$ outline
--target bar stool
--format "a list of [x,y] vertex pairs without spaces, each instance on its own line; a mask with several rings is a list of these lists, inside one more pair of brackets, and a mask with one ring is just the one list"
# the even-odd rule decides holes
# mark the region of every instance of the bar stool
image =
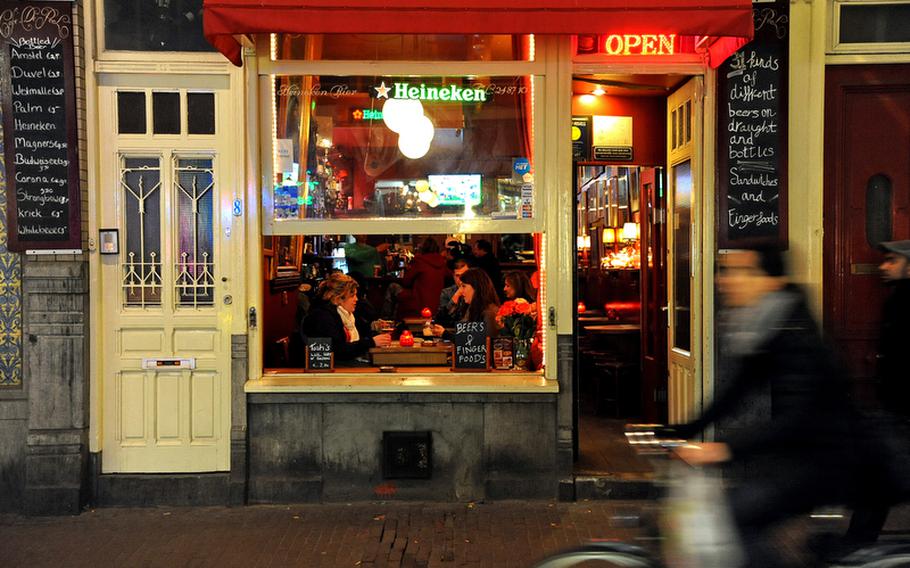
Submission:
[[612,415],[618,418],[621,414],[622,387],[622,380],[630,376],[636,366],[626,361],[603,359],[594,363],[597,370],[595,377],[595,395],[597,414],[604,414],[608,405],[612,408]]

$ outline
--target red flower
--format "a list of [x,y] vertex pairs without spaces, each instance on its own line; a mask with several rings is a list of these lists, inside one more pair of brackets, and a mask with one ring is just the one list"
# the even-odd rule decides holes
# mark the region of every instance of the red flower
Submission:
[[501,317],[505,317],[513,315],[515,312],[515,302],[510,300],[502,304],[499,309],[497,315]]
[[514,305],[514,309],[515,313],[523,315],[531,313],[531,305],[526,301],[516,301]]

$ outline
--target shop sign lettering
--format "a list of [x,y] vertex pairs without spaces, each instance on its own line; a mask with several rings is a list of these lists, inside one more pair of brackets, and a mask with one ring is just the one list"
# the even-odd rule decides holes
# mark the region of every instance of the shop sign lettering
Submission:
[[391,98],[438,102],[438,101],[461,102],[484,102],[488,101],[486,89],[459,86],[454,84],[439,86],[427,85],[422,83],[418,85],[404,82],[393,82],[390,87],[384,81],[377,87],[372,87],[376,92],[376,99],[387,99]]
[[383,120],[383,114],[381,110],[363,109],[355,109],[352,113],[352,118],[356,121],[364,121]]
[[603,52],[610,55],[621,55],[625,56],[634,55],[663,56],[674,55],[676,34],[612,34],[605,36],[602,44]]

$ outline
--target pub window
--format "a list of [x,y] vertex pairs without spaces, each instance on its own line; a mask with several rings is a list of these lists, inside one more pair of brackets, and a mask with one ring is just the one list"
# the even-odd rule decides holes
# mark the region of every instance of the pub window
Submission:
[[147,130],[146,125],[146,96],[144,92],[133,92],[119,91],[117,95],[118,121],[118,134],[145,134]]
[[[540,306],[546,305],[539,253],[542,243],[540,233],[497,234],[307,235],[264,236],[263,263],[266,268],[263,308],[264,365],[268,374],[297,373],[305,366],[305,345],[310,341],[330,337],[346,343],[344,350],[333,344],[334,366],[350,373],[367,374],[382,372],[447,372],[453,367],[452,350],[457,322],[484,321],[490,342],[487,352],[489,367],[501,371],[542,371],[543,336]],[[321,297],[320,283],[340,271],[357,283],[357,301],[353,311],[358,332],[357,341],[331,327],[337,308]],[[450,301],[457,288],[456,273],[460,279],[470,267],[475,273],[463,278],[472,280],[474,297],[468,302]],[[481,297],[499,318],[480,316],[472,318],[469,304]],[[353,344],[376,335],[390,335],[391,343],[383,347]]]
[[892,240],[892,183],[889,177],[883,174],[877,174],[870,177],[867,183],[866,192],[866,235],[867,241],[872,248],[877,248],[879,243]]
[[394,61],[398,60],[421,61],[534,61],[534,45],[532,35],[497,35],[481,34],[459,35],[371,34],[273,34],[273,58],[295,60],[373,60]]
[[839,14],[839,42],[845,44],[872,43],[903,43],[910,42],[910,28],[907,24],[910,20],[910,3],[884,2],[882,3],[871,3],[841,4]]
[[279,222],[290,220],[373,218],[529,219],[533,217],[532,111],[533,79],[529,76],[490,77],[276,76],[274,91],[272,220]]
[[177,304],[181,307],[200,307],[213,305],[214,290],[213,214],[214,192],[213,158],[209,157],[196,158],[176,158],[175,163],[175,189],[177,204],[176,242],[177,246],[176,254],[175,281]]
[[122,289],[124,296],[124,305],[128,307],[152,307],[161,305],[162,272],[161,267],[161,176],[160,157],[123,157],[121,161],[120,182],[124,202],[125,246],[122,253]]
[[104,47],[108,50],[149,51],[157,52],[166,51],[211,52],[215,49],[204,39],[202,27],[202,0],[104,0]]

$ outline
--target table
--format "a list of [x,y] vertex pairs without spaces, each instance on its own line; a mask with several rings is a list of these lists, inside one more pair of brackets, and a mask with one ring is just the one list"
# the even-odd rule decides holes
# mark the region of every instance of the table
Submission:
[[584,331],[589,333],[603,335],[617,335],[637,333],[641,331],[641,326],[638,324],[608,324],[606,325],[593,325],[583,326]]
[[373,365],[379,366],[384,365],[394,366],[403,365],[432,366],[443,366],[450,365],[450,357],[453,346],[449,343],[444,342],[431,346],[424,346],[402,347],[394,344],[388,347],[374,347],[369,350]]
[[579,316],[578,319],[579,324],[608,324],[612,321],[616,321],[604,316]]

